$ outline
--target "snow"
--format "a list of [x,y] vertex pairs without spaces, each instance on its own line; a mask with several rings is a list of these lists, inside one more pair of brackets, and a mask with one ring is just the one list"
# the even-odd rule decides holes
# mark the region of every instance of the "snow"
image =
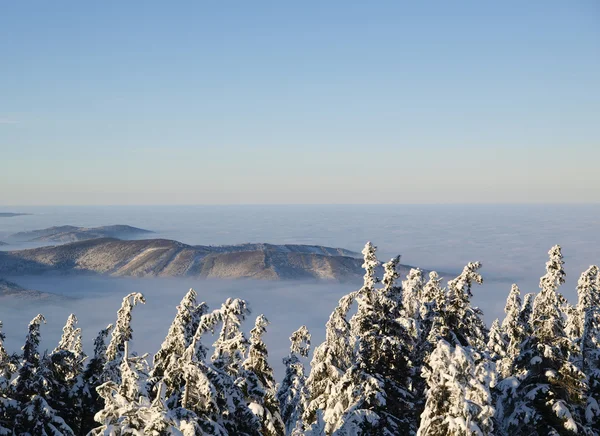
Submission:
[[531,366],[539,364],[542,362],[542,358],[539,356],[534,356],[530,361]]
[[565,422],[563,424],[566,429],[575,433],[579,432],[576,424],[572,417],[571,413],[563,401],[558,401],[553,404],[552,409],[557,416]]

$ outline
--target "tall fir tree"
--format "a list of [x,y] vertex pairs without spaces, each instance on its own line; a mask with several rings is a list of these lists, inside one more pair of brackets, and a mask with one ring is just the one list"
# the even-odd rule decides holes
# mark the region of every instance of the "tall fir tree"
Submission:
[[304,428],[304,424],[302,418],[304,411],[304,405],[308,399],[308,392],[306,384],[306,379],[305,368],[301,358],[307,358],[309,353],[310,347],[311,336],[306,326],[302,326],[294,332],[290,338],[291,345],[289,355],[282,360],[286,368],[284,377],[277,393],[282,418],[284,422],[286,435],[301,434]]
[[492,398],[489,387],[493,380],[495,371],[491,362],[483,360],[477,363],[472,350],[457,343],[453,346],[441,338],[428,360],[428,366],[424,368],[423,373],[429,387],[425,409],[422,415],[417,436],[494,435],[494,410]]
[[117,313],[117,319],[111,334],[111,339],[107,347],[106,354],[106,361],[103,376],[103,381],[111,380],[118,385],[121,382],[120,377],[120,369],[124,354],[125,348],[125,343],[131,340],[133,332],[131,325],[131,314],[134,307],[140,303],[145,304],[144,296],[140,293],[131,293],[124,298],[121,306]]
[[[423,289],[425,284],[422,271],[417,268],[412,268],[409,272],[406,279],[402,283],[402,305],[406,314],[406,317],[410,319],[418,319],[419,315],[420,307],[423,297]],[[394,261],[398,264],[400,259],[398,258]]]
[[[196,291],[190,289],[177,307],[177,313],[159,350],[155,355],[153,361],[153,367],[151,373],[149,390],[151,394],[151,399],[154,399],[158,393],[153,391],[156,386],[163,378],[166,372],[172,376],[177,372],[170,369],[180,365],[180,361],[185,351],[190,345],[197,330],[202,316],[206,313],[208,308],[205,303],[196,303],[197,295]],[[167,398],[172,398],[175,393],[183,388],[183,380],[180,376],[175,378],[171,377],[165,382],[163,395]]]
[[347,317],[350,309],[355,300],[357,292],[353,292],[341,298],[326,324],[325,341],[315,349],[311,363],[311,370],[306,383],[311,396],[304,406],[303,420],[306,426],[310,426],[318,420],[317,411],[326,409],[332,391],[343,375],[353,362],[354,340],[350,332],[350,325]]
[[101,330],[94,341],[94,355],[88,362],[86,367],[73,388],[75,395],[79,397],[81,402],[81,422],[79,431],[77,432],[78,436],[83,436],[88,434],[97,424],[94,418],[96,412],[104,408],[104,399],[98,395],[97,388],[103,383],[104,377],[104,367],[106,363],[106,351],[107,347],[106,340],[113,326],[110,323],[106,328]]
[[489,332],[489,339],[487,345],[488,352],[491,359],[495,362],[500,361],[505,358],[506,354],[507,342],[508,342],[498,319],[495,319],[493,322]]
[[560,246],[554,246],[549,252],[550,259],[546,264],[546,273],[540,280],[540,290],[533,302],[533,308],[530,319],[532,334],[523,342],[519,356],[515,360],[513,371],[516,377],[508,377],[497,386],[502,395],[499,400],[501,413],[498,417],[505,432],[510,434],[547,435],[552,434],[561,435],[584,434],[587,430],[578,413],[578,408],[585,399],[586,386],[584,374],[570,361],[571,354],[577,352],[564,330],[564,319],[561,309],[564,299],[558,292],[558,288],[564,281],[563,259]]
[[39,349],[41,324],[45,323],[45,319],[40,313],[29,323],[28,334],[23,348],[23,357],[17,377],[14,381],[14,398],[18,403],[19,410],[14,419],[13,433],[19,435],[25,434],[38,435],[59,435],[68,436],[75,435],[73,431],[53,407],[47,402],[52,393],[52,388],[55,384],[52,378],[51,361],[46,354],[41,355]]
[[516,284],[512,284],[504,309],[505,317],[501,324],[501,328],[506,344],[504,356],[499,360],[497,365],[499,374],[501,378],[508,377],[511,373],[513,364],[520,351],[521,344],[526,336],[529,322],[528,318],[524,320],[521,314],[523,309],[520,294],[520,290]]
[[81,329],[76,327],[78,321],[73,313],[68,318],[58,345],[46,359],[45,364],[49,373],[50,384],[47,388],[47,401],[65,421],[76,435],[81,432],[83,412],[83,400],[77,388],[78,383],[82,376],[84,368],[84,362],[87,358],[83,351]]
[[350,321],[351,331],[355,339],[355,360],[340,380],[329,402],[324,418],[327,423],[326,430],[338,436],[354,434],[358,431],[366,435],[414,434],[417,427],[417,418],[414,414],[415,407],[410,385],[411,363],[408,358],[414,344],[414,338],[405,326],[409,323],[401,321],[402,313],[401,287],[396,287],[398,257],[384,265],[384,289],[375,289],[375,284],[379,281],[375,274],[375,267],[379,264],[375,254],[376,247],[369,243],[363,249],[365,274],[363,286],[358,293],[356,299],[358,306],[357,311]]
[[13,375],[17,369],[18,358],[14,355],[9,355],[4,346],[5,336],[2,330],[2,323],[0,320],[0,435],[8,435],[12,433],[12,429],[13,419],[18,410],[18,404],[14,399],[13,401],[10,383]]
[[145,431],[146,423],[147,417],[144,411],[150,407],[147,390],[148,364],[144,356],[130,356],[128,348],[128,341],[124,341],[120,367],[120,383],[109,380],[97,388],[98,393],[104,399],[105,407],[95,415],[95,419],[101,425],[92,431],[92,435],[118,436],[132,434],[151,434]]
[[272,369],[268,362],[268,354],[266,345],[262,339],[269,322],[264,315],[259,315],[256,319],[254,327],[250,332],[250,343],[247,357],[243,363],[243,380],[240,384],[245,395],[249,407],[261,423],[261,432],[263,436],[274,436],[284,434],[284,425],[276,394],[276,383]]
[[584,373],[587,379],[589,390],[586,401],[584,414],[586,423],[600,435],[600,407],[598,403],[600,399],[600,277],[599,268],[593,265],[581,274],[577,286],[578,295],[576,333],[578,337],[576,344],[579,350],[575,363]]

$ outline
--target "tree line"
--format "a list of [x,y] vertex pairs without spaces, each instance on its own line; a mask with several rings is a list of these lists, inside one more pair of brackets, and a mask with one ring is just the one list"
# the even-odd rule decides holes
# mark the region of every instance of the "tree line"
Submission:
[[[219,308],[211,311],[192,289],[184,296],[162,345],[153,358],[130,351],[128,345],[132,338],[131,318],[134,307],[144,301],[143,294],[133,293],[124,298],[115,323],[98,332],[92,356],[85,356],[76,316],[70,315],[55,350],[41,352],[40,337],[44,316],[38,315],[30,323],[21,353],[8,354],[0,324],[0,435],[269,435],[315,436],[392,435],[600,435],[600,275],[595,265],[583,272],[577,284],[578,304],[571,305],[559,291],[565,276],[560,245],[552,247],[538,293],[522,295],[517,285],[513,285],[507,298],[504,320],[495,320],[489,331],[482,319],[482,312],[471,304],[473,285],[482,283],[479,262],[469,263],[457,277],[445,283],[437,273],[412,269],[402,281],[397,271],[399,256],[384,264],[381,280],[376,273],[381,265],[376,256],[376,247],[368,242],[364,249],[364,286],[342,297],[326,324],[326,340],[315,348],[309,369],[307,365],[312,335],[304,325],[292,334],[289,355],[283,359],[286,375],[277,384],[263,337],[269,322],[263,314],[256,318],[248,338],[241,326],[251,313],[244,299],[227,299]],[[217,336],[211,347],[206,345],[208,334]]]

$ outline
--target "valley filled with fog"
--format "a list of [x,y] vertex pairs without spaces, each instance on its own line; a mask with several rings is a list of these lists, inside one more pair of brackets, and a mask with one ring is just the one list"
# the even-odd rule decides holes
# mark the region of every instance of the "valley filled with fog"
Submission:
[[[117,207],[22,207],[4,211],[32,213],[0,220],[0,241],[7,240],[12,233],[68,224],[85,227],[124,224],[154,231],[147,237],[172,239],[191,245],[212,245],[264,242],[279,244],[310,244],[339,247],[359,252],[368,239],[377,246],[379,259],[385,261],[399,253],[404,264],[445,272],[445,279],[457,274],[468,261],[481,260],[484,284],[474,288],[474,304],[482,308],[488,325],[501,314],[512,282],[516,282],[524,293],[537,291],[539,278],[543,274],[549,248],[556,243],[562,245],[567,279],[561,290],[574,303],[576,282],[580,273],[590,265],[600,261],[600,205],[478,206],[441,205],[437,206],[179,206]],[[147,304],[135,308],[133,314],[133,351],[154,353],[160,345],[176,312],[176,306],[189,288],[194,287],[200,299],[216,310],[227,297],[239,297],[248,301],[254,317],[263,312],[271,322],[265,338],[269,348],[270,358],[278,376],[282,372],[281,358],[287,353],[290,333],[305,323],[313,333],[313,344],[318,345],[324,337],[324,325],[340,296],[360,287],[361,281],[345,283],[314,281],[209,280],[193,278],[119,278],[83,275],[55,275],[3,276],[28,289],[65,295],[71,299],[57,302],[9,300],[0,301],[0,316],[7,334],[6,347],[15,352],[22,344],[29,320],[38,313],[43,313],[48,321],[42,328],[42,348],[53,348],[69,313],[74,312],[79,318],[86,351],[100,329],[113,322],[123,297],[131,292],[142,292],[146,296]],[[0,247],[4,251],[43,246],[49,243],[19,242]],[[244,327],[247,332],[252,327],[249,319]]]

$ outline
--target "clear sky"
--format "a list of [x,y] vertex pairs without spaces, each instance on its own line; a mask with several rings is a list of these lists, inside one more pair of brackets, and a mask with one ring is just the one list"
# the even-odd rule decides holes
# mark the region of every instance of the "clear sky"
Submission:
[[600,202],[600,4],[597,0],[459,1],[330,1],[23,1],[3,2],[0,8],[0,205],[51,204],[367,203]]

